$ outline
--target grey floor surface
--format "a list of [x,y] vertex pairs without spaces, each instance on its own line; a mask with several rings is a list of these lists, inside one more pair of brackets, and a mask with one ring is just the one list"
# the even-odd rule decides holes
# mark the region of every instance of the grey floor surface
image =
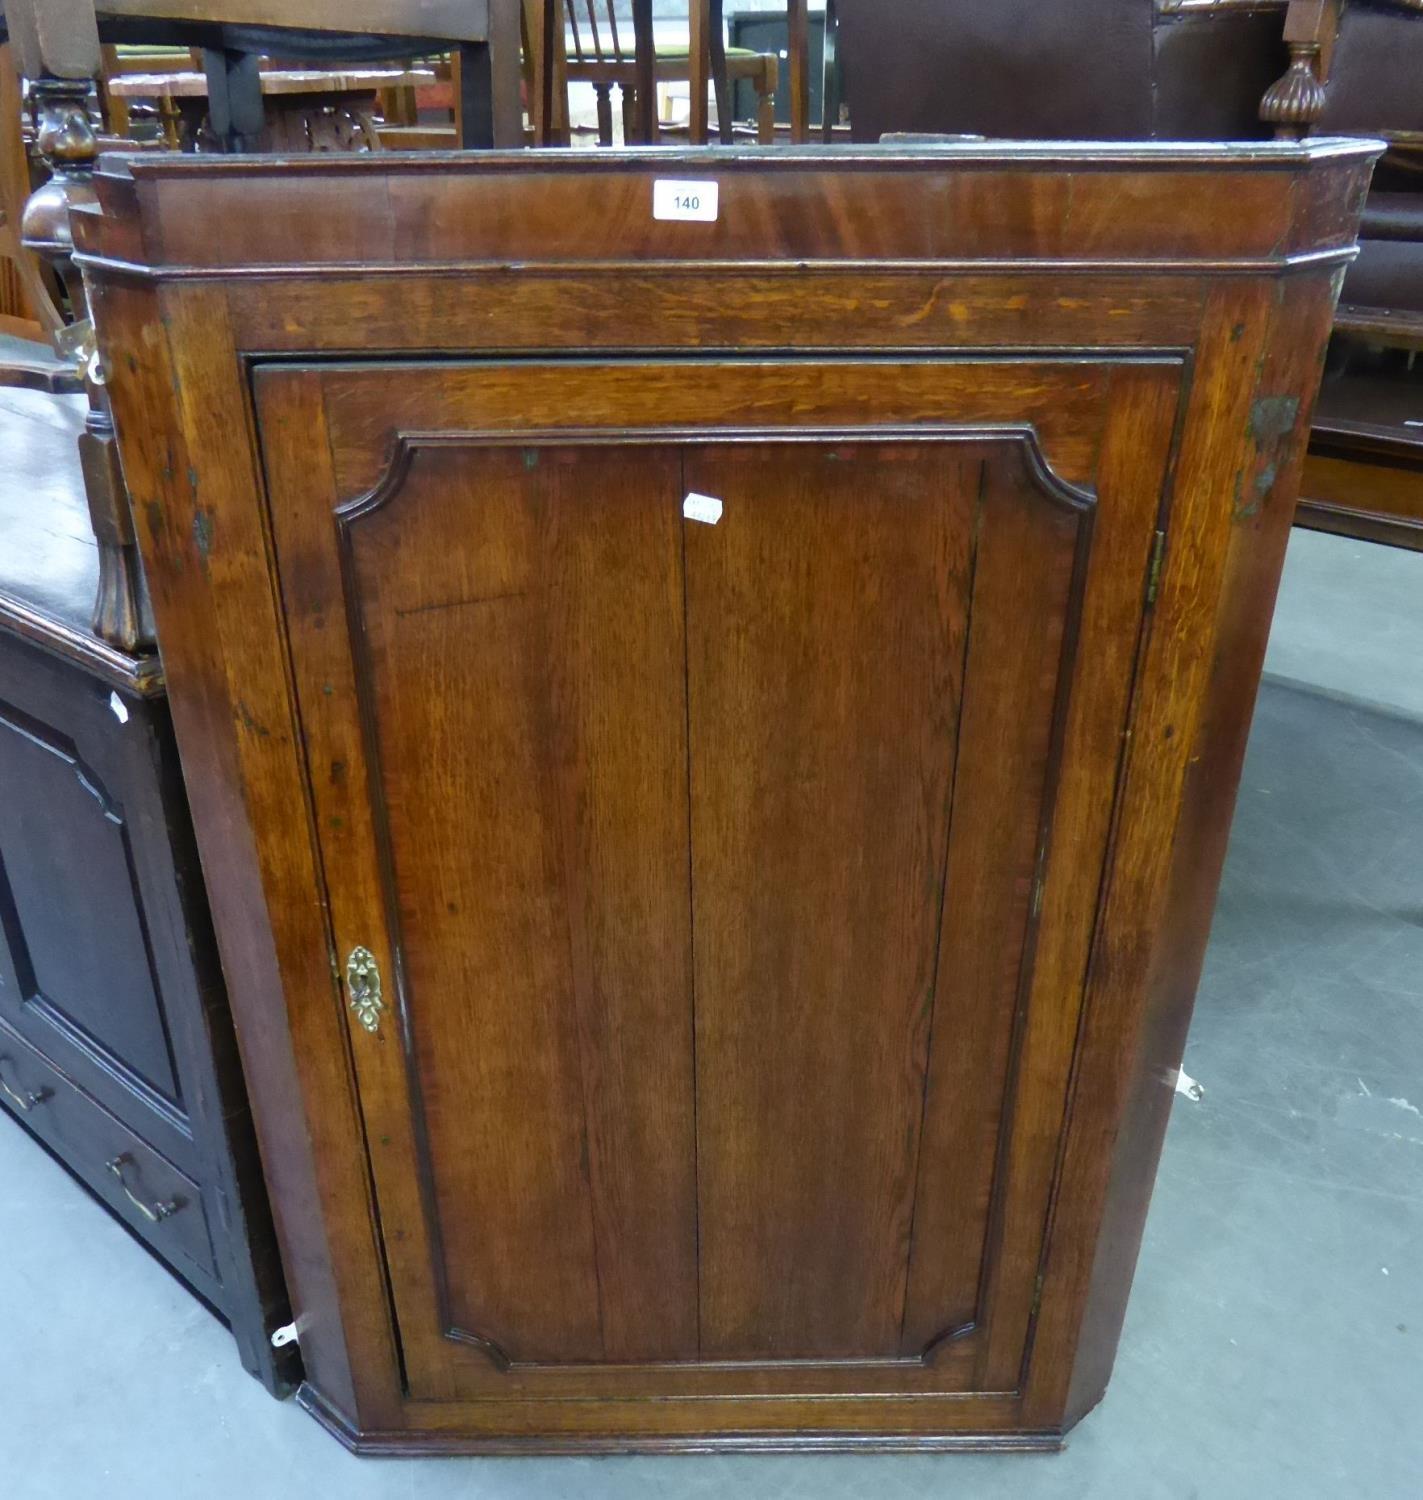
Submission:
[[1115,1377],[1106,1399],[1056,1456],[728,1457],[674,1459],[361,1461],[347,1455],[293,1404],[276,1405],[239,1369],[224,1331],[7,1120],[0,1120],[0,1495],[9,1500],[307,1495],[354,1497],[763,1497],[1054,1497],[1389,1500],[1423,1492],[1423,557],[1296,532],[1186,1066],[1207,1090],[1199,1104],[1178,1096]]

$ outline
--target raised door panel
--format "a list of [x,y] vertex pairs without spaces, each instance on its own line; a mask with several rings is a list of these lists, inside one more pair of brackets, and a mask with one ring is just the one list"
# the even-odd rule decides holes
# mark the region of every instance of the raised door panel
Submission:
[[[695,1229],[683,616],[675,454],[430,443],[411,446],[380,491],[338,512],[340,611],[328,614],[318,573],[331,513],[279,515],[278,542],[294,569],[297,682],[316,754],[316,804],[340,957],[360,945],[379,955],[388,1014],[357,1045],[357,1059],[379,1060],[363,1079],[379,1131],[375,1152],[385,1234],[410,1248],[394,1288],[418,1381],[429,1341],[476,1345],[481,1366],[675,1359],[696,1356]],[[393,1087],[409,1116],[410,1153],[392,1161],[379,1099]],[[403,1050],[403,1078],[380,1069]]]
[[369,728],[390,913],[398,931],[397,972],[425,1138],[422,1168],[434,1211],[450,1330],[487,1339],[516,1362],[688,1357],[695,1353],[694,1232],[681,584],[674,519],[675,466],[665,453],[420,448],[392,496],[341,517],[360,658],[357,682]]
[[1028,915],[1049,809],[1048,752],[1067,681],[1091,502],[1050,480],[1023,439],[953,442],[704,447],[687,453],[687,486],[725,501],[717,526],[686,526],[698,1089],[702,1354],[710,1359],[914,1359],[975,1327],[1010,1043],[1028,956]]
[[[1013,1390],[1026,1346],[1071,1052],[1061,1044],[1080,997],[1180,383],[1176,361],[985,360],[744,363],[260,368],[255,382],[276,557],[330,916],[333,965],[364,945],[384,968],[387,1012],[370,1034],[350,1012],[351,1057],[409,1393],[421,1399],[680,1394]],[[716,525],[682,516],[691,490],[723,500]],[[1063,828],[1071,857],[1055,876],[1051,853]]]
[[[181,1120],[178,1085],[171,1046],[159,1000],[154,956],[146,923],[135,857],[124,807],[110,785],[110,770],[92,764],[64,726],[47,723],[17,704],[0,699],[0,785],[10,790],[0,805],[0,1013],[41,1051],[86,1079],[107,1077],[148,1104],[169,1125]],[[77,687],[70,695],[82,704],[86,695]]]

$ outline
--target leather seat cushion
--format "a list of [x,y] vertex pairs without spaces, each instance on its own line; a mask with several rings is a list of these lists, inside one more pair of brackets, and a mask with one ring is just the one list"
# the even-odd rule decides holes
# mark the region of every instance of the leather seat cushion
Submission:
[[1151,134],[1152,0],[1073,0],[1070,4],[1020,0],[839,0],[840,50],[845,62],[847,99],[854,139],[874,142],[887,132],[967,132],[1005,138],[1142,138]]
[[1408,10],[1397,4],[1366,3],[1356,0],[1345,7],[1331,66],[1325,109],[1319,128],[1320,133],[1350,133],[1405,132],[1423,130],[1423,63],[1423,11]]
[[1372,191],[1365,204],[1360,231],[1363,238],[1374,239],[1416,241],[1423,242],[1423,192],[1392,192]]
[[1348,268],[1341,297],[1343,304],[1403,310],[1423,314],[1423,240],[1415,242],[1385,239],[1365,239],[1360,242],[1359,258]]
[[1423,379],[1410,374],[1394,360],[1357,355],[1351,363],[1326,373],[1314,415],[1314,431],[1334,435],[1382,438],[1399,449],[1408,448],[1423,462]]

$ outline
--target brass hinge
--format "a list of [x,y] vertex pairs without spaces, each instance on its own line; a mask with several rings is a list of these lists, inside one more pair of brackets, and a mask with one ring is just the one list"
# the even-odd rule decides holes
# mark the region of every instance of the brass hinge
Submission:
[[1149,608],[1157,601],[1163,562],[1166,536],[1165,530],[1157,529],[1154,534],[1147,584],[1146,603]]

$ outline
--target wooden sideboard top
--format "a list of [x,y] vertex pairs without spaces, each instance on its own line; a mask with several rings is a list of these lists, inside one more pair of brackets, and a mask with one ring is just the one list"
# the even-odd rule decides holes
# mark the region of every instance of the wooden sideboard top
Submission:
[[[1092,268],[1133,264],[1144,270],[1269,269],[1351,253],[1358,205],[1367,184],[1361,168],[1384,148],[1380,141],[1315,138],[1302,142],[1140,144],[975,142],[914,146],[660,150],[331,155],[286,159],[145,154],[104,157],[97,177],[98,205],[76,215],[75,238],[85,261],[165,276],[270,275],[287,271],[378,274],[537,263],[600,268],[719,263],[793,271],[797,262],[943,264],[962,262]],[[668,222],[651,214],[655,178],[715,182],[720,198],[715,222]]]

